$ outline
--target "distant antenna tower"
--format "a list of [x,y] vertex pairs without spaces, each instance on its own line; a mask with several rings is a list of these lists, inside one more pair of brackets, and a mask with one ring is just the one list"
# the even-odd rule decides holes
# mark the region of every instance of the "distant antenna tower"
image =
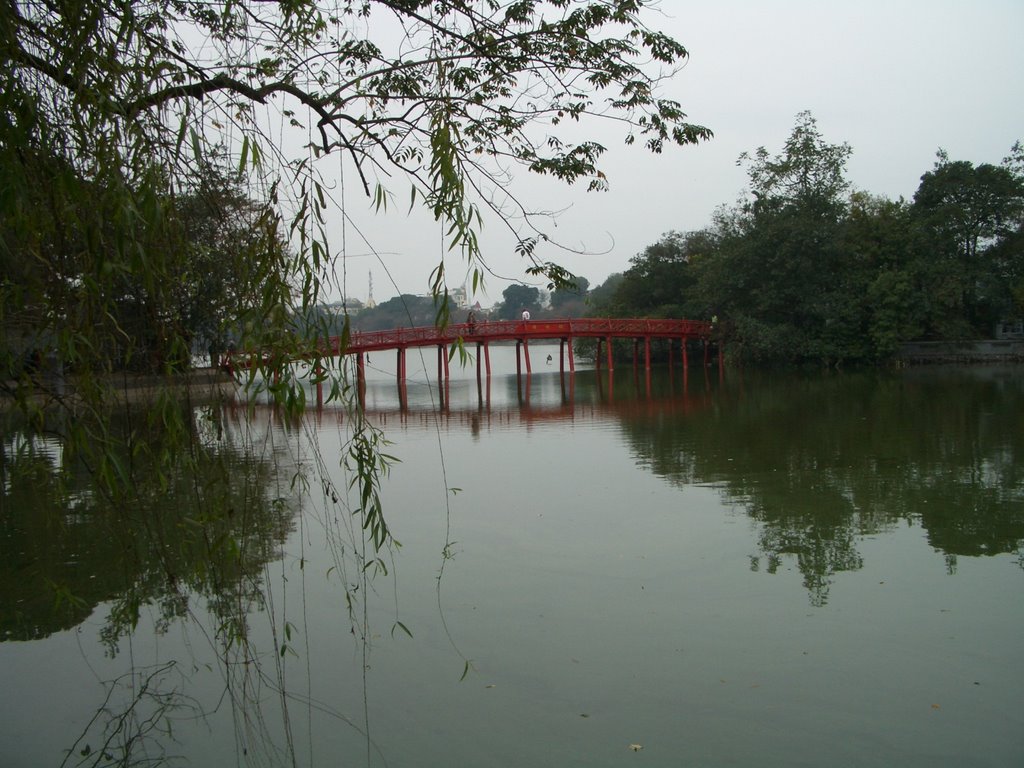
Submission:
[[372,308],[376,306],[373,296],[373,284],[372,269],[369,273],[369,283],[368,298],[365,306],[368,308]]

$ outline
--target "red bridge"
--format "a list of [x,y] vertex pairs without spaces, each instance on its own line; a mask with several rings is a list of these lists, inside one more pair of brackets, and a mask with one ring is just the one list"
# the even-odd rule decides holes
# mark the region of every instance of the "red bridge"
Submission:
[[[671,369],[673,340],[679,339],[684,374],[689,367],[688,342],[699,341],[703,348],[703,360],[708,366],[712,324],[686,319],[610,318],[580,317],[567,319],[540,319],[536,321],[487,321],[453,324],[443,328],[432,326],[352,333],[344,345],[342,336],[332,336],[324,347],[296,359],[355,354],[357,375],[360,393],[366,383],[366,353],[395,348],[398,356],[397,371],[399,395],[406,385],[406,350],[412,347],[437,346],[437,381],[450,381],[449,368],[450,346],[476,344],[476,377],[479,384],[481,362],[490,377],[490,342],[516,342],[516,375],[522,375],[522,362],[525,357],[527,375],[532,373],[529,357],[529,341],[558,339],[558,370],[564,375],[567,352],[570,373],[575,371],[575,361],[572,355],[572,339],[597,339],[596,365],[601,368],[603,344],[609,373],[613,370],[611,339],[633,339],[633,366],[638,364],[640,342],[643,342],[644,369],[650,372],[650,339],[666,339],[669,343],[669,365]],[[261,354],[249,352],[228,354],[228,368],[252,368]],[[323,379],[316,379],[316,404],[320,407],[324,400]],[[718,346],[719,375],[722,368],[722,348]]]
[[670,340],[669,352],[671,361],[671,340],[680,339],[682,364],[687,367],[686,343],[691,340],[701,340],[707,355],[707,345],[712,329],[711,323],[690,320],[577,318],[573,319],[510,321],[486,321],[451,324],[442,329],[432,326],[352,333],[344,350],[339,336],[330,338],[330,355],[355,354],[360,377],[363,371],[363,355],[368,352],[396,349],[398,357],[398,377],[400,382],[405,380],[405,350],[411,347],[438,346],[438,378],[448,378],[448,345],[460,344],[467,346],[474,343],[483,354],[477,354],[477,373],[479,379],[481,360],[490,376],[489,342],[514,341],[517,346],[517,374],[522,372],[521,348],[524,354],[527,374],[532,372],[528,343],[532,340],[560,340],[560,371],[564,371],[567,355],[570,371],[575,371],[572,344],[574,338],[596,338],[598,345],[596,361],[599,368],[602,363],[602,344],[606,347],[608,370],[613,368],[611,340],[615,338],[632,338],[634,342],[634,361],[641,341],[644,345],[645,368],[650,368],[650,339],[657,338]]
[[[643,343],[644,368],[650,370],[650,339],[665,339],[669,341],[669,365],[672,366],[673,340],[680,340],[680,355],[684,370],[688,368],[687,343],[694,340],[702,344],[705,365],[708,361],[712,323],[691,320],[575,318],[507,321],[482,321],[451,324],[443,328],[430,326],[352,333],[343,347],[341,336],[330,337],[327,346],[319,351],[320,356],[356,355],[357,374],[361,387],[365,379],[365,353],[393,349],[397,351],[397,376],[400,389],[404,387],[406,376],[406,349],[436,345],[438,358],[438,381],[449,380],[449,348],[453,345],[477,345],[476,368],[478,382],[481,377],[481,363],[485,366],[487,377],[491,375],[489,344],[493,342],[516,342],[517,374],[521,375],[524,358],[527,374],[532,373],[529,349],[529,340],[559,340],[559,370],[564,374],[566,357],[571,371],[575,371],[572,343],[575,338],[593,338],[597,340],[596,364],[599,369],[606,354],[608,371],[613,370],[612,339],[630,338],[634,343],[634,365],[638,365],[640,344]],[[253,362],[252,354],[235,356],[232,363],[245,367]],[[322,404],[322,384],[317,384],[317,402]],[[719,354],[719,367],[723,357]]]

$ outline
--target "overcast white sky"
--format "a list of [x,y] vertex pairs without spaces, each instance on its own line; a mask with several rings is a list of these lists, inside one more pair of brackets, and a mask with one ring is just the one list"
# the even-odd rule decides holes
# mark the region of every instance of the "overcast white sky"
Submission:
[[[746,184],[745,170],[735,164],[740,153],[764,146],[773,154],[779,151],[801,110],[811,111],[828,143],[848,142],[854,148],[847,175],[855,188],[892,198],[911,198],[922,174],[931,169],[938,148],[945,148],[953,159],[999,163],[1024,132],[1024,0],[861,0],[841,3],[828,0],[662,0],[661,14],[646,19],[681,41],[691,53],[690,62],[667,87],[666,95],[681,102],[691,121],[711,127],[716,136],[709,142],[652,156],[639,146],[624,147],[621,134],[595,133],[609,149],[604,164],[612,190],[587,194],[582,187],[531,186],[543,207],[565,209],[552,232],[569,246],[591,252],[581,256],[553,249],[538,254],[542,259],[556,261],[597,286],[610,274],[628,269],[629,259],[670,230],[692,230],[707,225],[716,206],[734,202]],[[345,209],[384,263],[371,256],[352,227],[345,236],[347,295],[365,300],[372,271],[374,298],[379,302],[401,293],[426,294],[430,272],[442,254],[439,227],[408,216],[401,205],[385,214],[373,213],[369,203],[349,192]],[[497,276],[489,276],[482,305],[497,303],[509,281],[541,285],[524,274],[525,265],[500,227],[490,226],[483,231],[482,249]],[[449,287],[459,286],[466,270],[455,255],[448,265]]]

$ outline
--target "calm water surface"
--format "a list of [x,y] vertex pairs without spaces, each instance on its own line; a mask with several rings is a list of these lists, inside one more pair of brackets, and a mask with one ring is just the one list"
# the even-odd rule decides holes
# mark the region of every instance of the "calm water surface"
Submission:
[[[30,443],[35,458],[5,472],[0,523],[0,766],[140,764],[358,766],[1024,766],[1024,381],[1020,368],[821,375],[713,373],[620,370],[559,377],[556,348],[532,348],[534,376],[517,381],[512,350],[494,352],[490,385],[460,371],[445,394],[414,372],[401,411],[388,356],[374,356],[365,402],[397,459],[381,489],[385,514],[401,548],[372,560],[341,465],[352,418],[331,407],[288,425],[267,409],[199,409],[195,420],[216,448],[216,466],[231,480],[201,487],[236,513],[210,521],[191,510],[197,487],[172,481],[112,518],[79,470],[59,493],[47,480],[64,462],[60,442],[12,432],[4,437],[5,456]],[[232,566],[204,561],[223,539],[234,542]],[[317,455],[331,477],[318,479]]]

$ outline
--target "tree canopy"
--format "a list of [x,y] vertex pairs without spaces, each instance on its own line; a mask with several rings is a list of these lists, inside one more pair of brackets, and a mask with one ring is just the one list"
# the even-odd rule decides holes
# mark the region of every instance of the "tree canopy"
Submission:
[[541,308],[541,296],[538,288],[521,284],[513,284],[506,287],[503,291],[503,300],[497,308],[497,318],[505,320],[519,320],[525,309],[533,315],[538,314]]
[[[430,297],[403,294],[380,303],[375,307],[362,310],[351,321],[352,329],[360,331],[370,331],[409,327],[431,326],[437,314],[436,301]],[[456,312],[456,305],[453,299],[448,298],[448,310],[450,314]]]
[[810,112],[797,115],[795,126],[777,155],[762,147],[739,158],[748,170],[748,194],[735,205],[721,207],[706,230],[667,234],[632,259],[631,266],[601,298],[593,297],[599,314],[719,318],[718,332],[735,355],[765,362],[872,362],[890,357],[904,340],[989,337],[999,321],[1024,318],[1024,159],[1018,142],[1000,165],[952,160],[941,150],[934,168],[923,174],[913,201],[890,200],[852,189],[844,170],[852,147],[826,141]]
[[995,278],[1000,266],[990,258],[988,250],[1020,231],[1024,212],[1024,175],[1014,172],[1009,162],[1000,167],[986,162],[975,166],[969,161],[951,161],[946,152],[940,150],[934,168],[923,175],[914,197],[912,212],[935,264],[956,287],[950,298],[951,309],[972,327],[989,325],[1013,309],[1008,305],[1007,286]]
[[695,314],[699,316],[706,314],[686,305],[687,300],[692,298],[692,286],[695,279],[694,271],[687,268],[693,258],[698,258],[706,247],[705,240],[708,235],[704,232],[686,233],[670,232],[663,235],[661,239],[630,260],[631,266],[624,274],[622,280],[614,294],[614,303],[607,309],[612,315],[631,316],[638,314],[651,317],[686,317]]
[[585,304],[590,282],[585,277],[575,276],[570,285],[558,286],[550,294],[551,314],[562,317],[571,317],[585,315]]

